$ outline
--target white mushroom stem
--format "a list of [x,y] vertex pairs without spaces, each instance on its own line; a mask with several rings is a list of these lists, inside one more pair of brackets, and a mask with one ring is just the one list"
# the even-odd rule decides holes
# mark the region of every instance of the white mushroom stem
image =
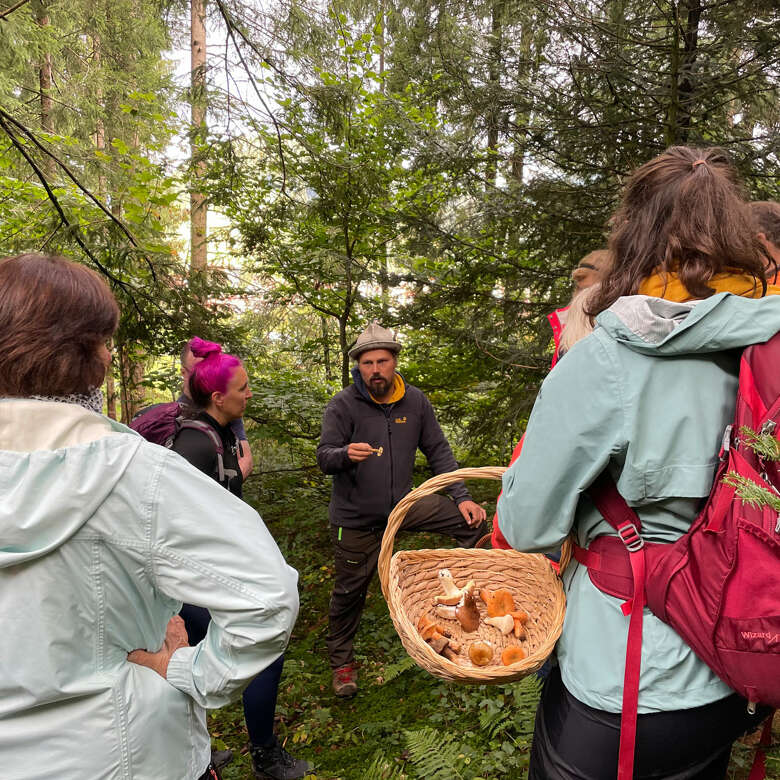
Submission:
[[500,630],[503,635],[509,635],[514,629],[514,620],[510,614],[498,617],[486,618],[483,622]]
[[435,609],[437,616],[447,619],[452,620],[457,620],[456,610],[456,606],[452,605],[444,605],[438,604]]
[[466,594],[472,594],[476,586],[474,580],[469,580],[463,588],[458,588],[448,569],[439,570],[439,576],[440,582],[445,594],[434,597],[434,604],[455,605],[461,603]]
[[445,595],[436,596],[434,600],[436,604],[454,605],[458,603],[462,596],[461,588],[460,590],[452,577],[451,572],[447,569],[441,569],[438,574],[441,586]]

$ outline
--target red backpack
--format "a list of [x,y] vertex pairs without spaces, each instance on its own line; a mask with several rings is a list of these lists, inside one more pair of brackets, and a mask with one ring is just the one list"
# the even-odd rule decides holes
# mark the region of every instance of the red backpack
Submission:
[[629,780],[633,773],[642,632],[642,608],[646,604],[657,617],[672,626],[701,659],[730,687],[748,700],[750,710],[757,703],[780,707],[780,517],[774,509],[744,503],[723,478],[732,471],[780,494],[780,463],[763,460],[739,440],[743,425],[758,433],[780,433],[780,332],[765,343],[745,348],[741,360],[735,418],[724,434],[719,464],[708,500],[686,534],[671,544],[646,543],[641,536],[641,521],[619,493],[610,476],[604,473],[588,491],[596,506],[620,537],[598,536],[586,550],[575,545],[574,557],[588,568],[590,579],[601,591],[625,600],[622,611],[630,617],[624,683],[618,780]]

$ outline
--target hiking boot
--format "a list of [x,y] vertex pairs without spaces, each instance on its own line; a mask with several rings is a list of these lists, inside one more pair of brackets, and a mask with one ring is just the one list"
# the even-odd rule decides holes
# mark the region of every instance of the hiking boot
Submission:
[[294,780],[303,777],[312,771],[312,767],[307,761],[294,758],[283,748],[276,738],[272,746],[264,748],[252,745],[250,750],[255,778],[259,780]]
[[224,750],[211,750],[211,764],[218,770],[220,770],[229,764],[233,759],[233,751],[228,749]]
[[340,697],[349,697],[355,695],[358,689],[357,682],[357,671],[353,664],[347,664],[333,670],[333,676],[332,683],[335,694]]

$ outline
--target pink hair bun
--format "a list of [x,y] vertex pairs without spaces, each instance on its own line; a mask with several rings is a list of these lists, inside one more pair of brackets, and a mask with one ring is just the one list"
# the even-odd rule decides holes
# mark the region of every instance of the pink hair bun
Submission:
[[193,337],[188,344],[190,350],[195,357],[202,358],[206,358],[212,355],[219,354],[222,350],[222,346],[217,343],[206,341],[198,337]]

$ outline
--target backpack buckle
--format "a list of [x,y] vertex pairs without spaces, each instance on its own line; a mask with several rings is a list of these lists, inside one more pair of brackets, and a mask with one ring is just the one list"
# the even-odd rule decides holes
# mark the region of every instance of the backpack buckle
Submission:
[[617,530],[619,536],[629,552],[637,552],[644,546],[645,542],[634,523],[630,522],[621,525]]

